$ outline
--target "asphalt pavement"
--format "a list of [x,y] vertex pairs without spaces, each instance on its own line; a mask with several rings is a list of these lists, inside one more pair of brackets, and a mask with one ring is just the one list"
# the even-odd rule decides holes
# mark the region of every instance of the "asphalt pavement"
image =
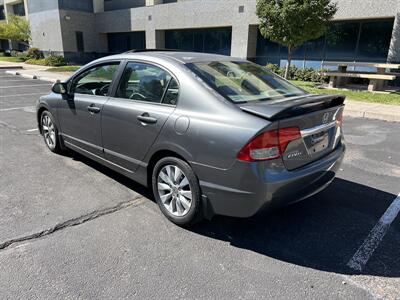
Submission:
[[[92,161],[72,152],[57,156],[48,150],[38,132],[34,107],[37,98],[49,91],[51,83],[9,75],[0,70],[0,299],[117,299],[146,298],[259,299],[263,298],[326,299],[366,299],[375,298],[400,299],[400,217],[396,216],[378,237],[374,232],[387,217],[400,192],[400,123],[351,118],[344,119],[344,128],[348,149],[345,160],[337,178],[329,188],[307,200],[282,209],[247,219],[216,217],[211,221],[204,221],[189,230],[180,228],[167,221],[156,205],[149,190],[122,176]],[[360,255],[367,259],[360,272],[349,263]]]

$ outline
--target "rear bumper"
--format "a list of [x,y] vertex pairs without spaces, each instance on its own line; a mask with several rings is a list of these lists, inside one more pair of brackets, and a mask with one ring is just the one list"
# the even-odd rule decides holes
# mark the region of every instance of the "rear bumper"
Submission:
[[252,216],[262,209],[266,208],[282,206],[302,200],[315,194],[327,187],[333,180],[340,165],[343,159],[345,151],[345,144],[340,144],[335,150],[326,156],[310,164],[298,169],[291,171],[287,171],[284,167],[282,161],[276,161],[248,163],[236,161],[232,167],[226,170],[217,169],[201,165],[194,164],[193,166],[200,180],[200,185],[203,193],[207,198],[211,209],[214,214],[224,215],[236,217],[248,217]]

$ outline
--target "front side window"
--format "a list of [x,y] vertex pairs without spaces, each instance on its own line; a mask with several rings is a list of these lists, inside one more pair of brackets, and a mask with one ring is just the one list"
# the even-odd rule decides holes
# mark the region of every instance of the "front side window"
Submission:
[[119,62],[112,62],[114,63],[103,64],[99,66],[94,67],[86,71],[79,75],[74,79],[72,83],[71,90],[73,93],[82,94],[102,96],[107,96],[110,87],[113,79],[118,69]]
[[178,86],[175,80],[168,72],[156,66],[143,63],[130,62],[127,65],[122,76],[121,81],[116,93],[116,97],[128,99],[136,101],[143,101],[157,103],[163,103],[175,105],[176,103],[178,91]]
[[234,102],[240,103],[244,102],[255,101],[275,100],[293,96],[304,95],[305,92],[269,71],[265,68],[249,62],[244,62],[224,61],[222,62],[209,62],[193,63],[187,64],[187,67],[204,80],[207,84],[213,88],[226,98]]

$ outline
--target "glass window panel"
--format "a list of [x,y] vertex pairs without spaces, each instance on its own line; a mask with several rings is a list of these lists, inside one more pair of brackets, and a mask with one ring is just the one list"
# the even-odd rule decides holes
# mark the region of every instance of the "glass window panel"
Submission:
[[15,4],[11,7],[13,7],[13,11],[15,15],[21,16],[25,16],[25,11],[24,4],[23,2],[21,3]]
[[165,31],[165,45],[167,49],[176,49],[190,51],[213,53],[228,55],[231,53],[231,28],[206,28],[208,29],[170,30]]
[[162,102],[166,104],[175,105],[176,105],[178,98],[179,90],[179,86],[177,81],[173,78],[172,78],[168,86],[168,88],[166,92]]
[[187,64],[187,67],[199,76],[211,87],[217,91],[226,98],[234,102],[263,101],[276,99],[280,99],[297,95],[304,95],[303,91],[277,76],[264,67],[248,62],[238,62],[232,61],[230,62],[211,62]]
[[355,60],[356,46],[358,38],[360,23],[358,22],[337,22],[333,23],[327,33],[326,52],[326,60]]
[[119,53],[124,52],[135,49],[145,49],[145,32],[128,32],[124,33],[108,33],[108,47],[110,53]]
[[322,61],[320,61],[306,60],[305,63],[305,68],[309,68],[317,70],[321,69]]
[[305,55],[306,59],[315,60],[322,60],[324,57],[325,37],[325,36],[319,38],[305,43],[306,52]]
[[167,87],[172,77],[169,73],[158,67],[149,64],[141,63],[137,63],[129,62],[125,69],[116,94],[116,97],[139,101],[145,101],[149,102],[160,103]]
[[377,21],[363,22],[361,26],[361,30],[360,41],[359,45],[358,50],[357,60],[364,61],[386,61],[388,54],[392,33],[394,20],[387,20],[383,21]]
[[103,96],[107,96],[109,88],[119,66],[119,62],[114,63],[106,64],[99,66],[94,67],[81,74],[73,80],[71,90],[75,93],[92,95]]

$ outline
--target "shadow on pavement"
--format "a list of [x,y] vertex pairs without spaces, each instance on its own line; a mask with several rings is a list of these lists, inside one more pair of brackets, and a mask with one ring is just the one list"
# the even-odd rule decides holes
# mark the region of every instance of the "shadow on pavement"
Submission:
[[[355,253],[390,204],[397,197],[395,195],[352,182],[336,178],[331,187],[307,200],[272,212],[264,213],[248,219],[242,219],[223,217],[216,217],[210,222],[204,222],[198,225],[193,229],[196,233],[228,242],[233,246],[249,250],[290,263],[324,271],[345,274],[360,274],[346,266],[347,263]],[[395,277],[400,277],[400,262],[397,258],[399,253],[400,235],[396,234],[387,234],[384,241],[371,258],[363,273],[374,276]],[[393,224],[391,230],[398,230],[398,224]],[[386,253],[379,257],[379,253]]]
[[[397,195],[388,193],[353,182],[337,178],[326,190],[302,202],[270,212],[262,213],[252,218],[244,219],[215,216],[212,221],[204,221],[196,225],[191,231],[211,238],[229,242],[232,246],[253,251],[266,256],[293,264],[329,272],[345,274],[360,274],[345,265],[355,253],[376,223]],[[363,273],[368,275],[390,277],[400,277],[400,261],[399,257],[400,233],[400,226],[398,220],[392,226],[379,248],[375,251]],[[95,162],[71,151],[67,156],[80,161],[149,199],[154,202],[151,190]]]

